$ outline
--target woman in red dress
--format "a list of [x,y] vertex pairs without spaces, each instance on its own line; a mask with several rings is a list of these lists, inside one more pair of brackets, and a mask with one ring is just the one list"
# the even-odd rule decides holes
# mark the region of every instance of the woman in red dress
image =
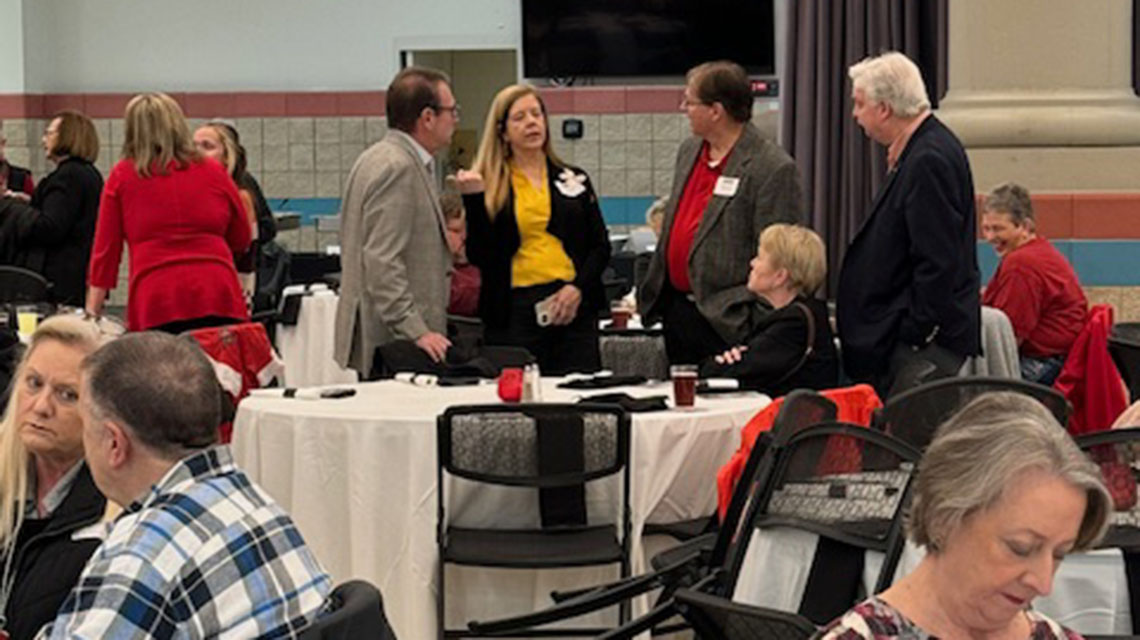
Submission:
[[248,316],[232,255],[244,252],[251,241],[251,229],[235,184],[222,165],[196,152],[183,112],[172,98],[159,92],[138,95],[127,104],[122,159],[113,167],[103,191],[89,271],[88,312],[101,314],[108,291],[117,284],[123,241],[129,246],[128,323],[129,330],[161,329],[171,332],[247,320]]

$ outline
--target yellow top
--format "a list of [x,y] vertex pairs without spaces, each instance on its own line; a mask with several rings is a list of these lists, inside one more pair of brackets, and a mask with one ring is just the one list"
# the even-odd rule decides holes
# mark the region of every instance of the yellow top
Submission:
[[514,195],[514,207],[521,243],[512,260],[512,286],[517,288],[545,284],[558,280],[572,282],[576,275],[574,264],[565,251],[560,240],[547,231],[551,213],[551,198],[545,169],[539,188],[535,186],[523,172],[511,165],[511,184]]

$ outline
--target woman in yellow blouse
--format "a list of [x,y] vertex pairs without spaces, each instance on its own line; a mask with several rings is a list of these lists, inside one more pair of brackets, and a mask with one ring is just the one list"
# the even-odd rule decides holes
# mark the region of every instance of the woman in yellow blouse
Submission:
[[543,372],[557,375],[575,371],[593,371],[599,368],[597,314],[606,301],[601,277],[611,255],[608,237],[596,195],[585,172],[561,162],[551,148],[545,107],[535,87],[514,84],[498,92],[492,104],[472,171],[460,171],[457,176],[468,216],[468,258],[484,275],[478,310],[486,328],[486,343],[524,347],[536,357]]

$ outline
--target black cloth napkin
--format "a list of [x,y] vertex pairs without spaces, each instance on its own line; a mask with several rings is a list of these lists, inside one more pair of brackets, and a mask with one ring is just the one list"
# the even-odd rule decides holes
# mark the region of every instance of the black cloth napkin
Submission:
[[558,388],[589,390],[590,389],[601,389],[625,386],[630,386],[643,384],[647,382],[647,377],[640,375],[609,375],[605,376],[597,376],[590,378],[583,378],[568,381],[558,384]]
[[630,413],[660,411],[669,409],[666,403],[667,396],[662,395],[636,398],[624,393],[609,393],[605,394],[597,394],[584,397],[578,402],[588,403],[617,404]]

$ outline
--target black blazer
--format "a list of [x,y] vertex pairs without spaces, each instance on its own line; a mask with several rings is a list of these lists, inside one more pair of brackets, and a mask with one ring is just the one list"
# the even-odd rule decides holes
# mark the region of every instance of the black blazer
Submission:
[[886,371],[891,352],[898,343],[922,347],[930,342],[967,357],[980,353],[980,280],[976,252],[976,221],[974,188],[967,157],[959,139],[932,114],[917,128],[872,204],[870,215],[850,245],[843,260],[837,295],[837,317],[846,373],[856,380],[867,380]]
[[[607,303],[601,278],[610,258],[611,250],[607,231],[596,195],[587,175],[581,169],[559,166],[548,160],[548,188],[551,199],[551,216],[546,230],[560,240],[575,268],[576,276],[573,284],[581,290],[582,298],[578,314],[594,314]],[[514,209],[514,195],[512,190],[492,222],[487,212],[482,192],[463,196],[467,217],[467,252],[469,261],[480,269],[482,277],[478,313],[487,327],[503,329],[509,324],[511,301],[511,268],[513,256],[522,244]],[[564,195],[556,185],[565,170],[585,177],[585,191],[573,196]]]
[[44,275],[53,285],[53,297],[56,302],[76,306],[84,306],[88,267],[103,183],[102,175],[90,162],[76,158],[67,158],[37,185],[30,205],[39,213],[22,240],[26,253],[23,265]]
[[701,377],[726,377],[739,379],[742,388],[761,391],[775,397],[781,396],[796,388],[825,389],[837,387],[839,370],[834,338],[830,326],[826,304],[820,300],[798,296],[795,301],[804,304],[811,313],[814,323],[813,351],[799,369],[789,376],[789,372],[802,360],[807,345],[808,321],[802,309],[794,303],[773,311],[761,320],[743,343],[748,346],[740,362],[729,365],[716,363],[715,357],[709,357],[701,366]]
[[[95,486],[88,468],[85,463],[80,469],[67,496],[47,521],[25,521],[25,529],[20,534],[13,566],[17,573],[12,594],[5,611],[12,640],[31,639],[43,625],[52,621],[67,595],[76,584],[83,568],[102,540],[92,537],[74,541],[71,536],[79,530],[100,521],[105,513],[106,500]],[[0,562],[6,559],[0,554]]]

